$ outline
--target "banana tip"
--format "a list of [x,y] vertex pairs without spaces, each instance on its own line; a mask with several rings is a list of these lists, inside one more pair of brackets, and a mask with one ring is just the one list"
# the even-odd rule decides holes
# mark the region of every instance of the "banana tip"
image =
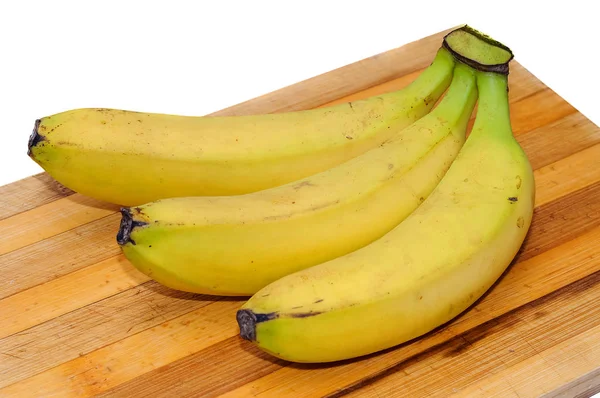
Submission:
[[146,225],[147,223],[140,221],[133,220],[130,208],[121,208],[120,210],[122,217],[119,230],[117,234],[117,243],[122,246],[128,243],[135,245],[136,243],[131,237],[131,233],[135,227]]
[[255,313],[251,310],[246,309],[242,309],[237,311],[236,317],[240,331],[240,336],[244,339],[250,341],[256,341],[256,328],[257,324],[263,322],[268,321],[274,319],[278,317],[277,313],[259,314]]
[[41,119],[37,119],[35,122],[33,130],[29,138],[28,143],[28,153],[27,151],[28,156],[32,156],[32,148],[42,141],[45,141],[45,137],[39,133],[39,128],[41,121]]

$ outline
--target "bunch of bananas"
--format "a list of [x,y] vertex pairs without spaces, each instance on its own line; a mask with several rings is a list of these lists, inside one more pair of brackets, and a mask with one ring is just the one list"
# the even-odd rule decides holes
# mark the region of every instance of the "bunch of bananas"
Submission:
[[[78,192],[124,206],[117,241],[134,267],[169,288],[198,293],[251,297],[236,314],[241,336],[275,356],[295,362],[327,362],[357,357],[391,347],[422,335],[459,315],[487,291],[507,268],[523,241],[531,223],[534,201],[534,178],[529,161],[512,134],[508,103],[508,65],[513,56],[509,48],[466,26],[447,34],[432,62],[407,88],[367,99],[313,110],[265,115],[218,117],[188,117],[107,109],[78,109],[38,119],[29,141],[29,155],[59,182]],[[467,138],[468,123],[477,102],[475,123]]]

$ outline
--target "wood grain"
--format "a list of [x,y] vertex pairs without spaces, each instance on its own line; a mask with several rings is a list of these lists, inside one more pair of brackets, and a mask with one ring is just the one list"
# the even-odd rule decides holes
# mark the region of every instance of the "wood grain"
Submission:
[[[536,170],[534,174],[536,183],[536,205],[542,205],[553,201],[563,196],[565,191],[570,192],[585,188],[592,185],[600,180],[600,144],[598,144],[550,164],[540,169]],[[556,177],[560,173],[560,179]]]
[[[0,363],[1,387],[31,376],[70,360],[80,357],[93,351],[189,313],[218,300],[217,298],[176,291],[163,287],[152,280],[133,288],[129,289],[75,310],[0,340],[0,353],[5,354]],[[47,336],[53,337],[47,340]]]
[[577,112],[558,120],[519,135],[517,138],[520,144],[524,149],[534,169],[540,168],[589,147],[600,143],[600,128],[586,118],[580,113]]
[[0,269],[3,276],[0,280],[0,299],[49,281],[115,256],[120,253],[120,248],[115,243],[115,238],[121,214],[115,213],[90,223],[81,225],[75,228],[0,256]]
[[[0,227],[8,238],[0,242],[0,270],[4,272],[0,285],[0,397],[43,396],[98,396],[121,397],[223,396],[236,397],[261,396],[449,396],[573,396],[597,390],[600,349],[600,308],[596,304],[600,295],[600,166],[600,130],[514,60],[509,79],[512,123],[515,134],[536,171],[536,206],[532,228],[512,265],[494,287],[470,309],[446,325],[412,342],[361,359],[326,365],[298,365],[275,359],[239,338],[234,313],[244,300],[176,292],[149,280],[124,260],[114,240],[119,218],[115,207],[57,188],[45,173],[0,188]],[[244,114],[306,109],[349,101],[399,89],[410,83],[430,62],[441,41],[442,33],[227,109],[215,114]]]
[[[41,173],[0,187],[0,220],[31,209],[39,206],[73,194],[72,191],[57,183],[47,173]],[[23,156],[27,156],[24,151]]]
[[0,255],[10,252],[77,227],[83,224],[93,221],[111,214],[118,210],[118,206],[99,201],[79,194],[75,194],[37,207],[31,210],[23,212],[0,221],[0,228],[5,236],[10,236],[10,239],[0,240]]
[[[14,334],[83,306],[89,304],[145,282],[150,279],[135,269],[122,254],[86,268],[15,294],[0,301],[0,338]],[[52,296],[43,293],[48,291],[52,292]],[[19,316],[23,311],[27,316]]]

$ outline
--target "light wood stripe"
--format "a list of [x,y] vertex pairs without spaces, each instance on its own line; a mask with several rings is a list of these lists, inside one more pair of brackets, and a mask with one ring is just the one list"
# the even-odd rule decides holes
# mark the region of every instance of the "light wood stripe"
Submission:
[[565,191],[572,192],[593,184],[600,180],[600,144],[597,144],[553,163],[535,171],[534,175],[536,183],[536,205],[540,206],[555,200],[563,196]]
[[0,220],[4,219],[22,212],[73,194],[72,191],[57,183],[46,173],[41,173],[0,187]]
[[51,319],[138,285],[149,280],[149,278],[135,269],[122,254],[94,265],[69,274],[65,276],[10,296],[0,301],[0,338],[14,334]]
[[109,204],[78,194],[74,194],[69,196],[18,214],[0,221],[0,230],[4,235],[12,238],[0,240],[0,255],[10,252],[85,224],[111,214],[118,210],[118,206]]
[[517,139],[525,151],[533,168],[538,169],[594,145],[600,143],[600,128],[586,118],[580,113],[575,113],[561,119],[538,128],[526,133],[518,135]]
[[115,237],[119,224],[120,214],[116,213],[90,223],[83,225],[33,244],[0,256],[0,269],[3,276],[0,280],[0,299],[49,281],[115,256],[121,252]]
[[518,102],[518,107],[514,102],[510,109],[510,116],[514,134],[517,135],[527,132],[544,125],[561,119],[564,117],[576,112],[575,108],[565,101],[550,88],[537,92],[524,98]]

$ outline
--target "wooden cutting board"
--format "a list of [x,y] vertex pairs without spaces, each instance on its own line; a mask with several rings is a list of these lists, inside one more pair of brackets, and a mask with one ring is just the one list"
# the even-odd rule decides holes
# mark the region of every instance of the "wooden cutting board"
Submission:
[[[43,173],[0,188],[0,397],[56,396],[85,397],[94,395],[116,397],[252,396],[279,397],[347,396],[418,397],[476,396],[489,397],[590,396],[600,389],[600,129],[514,60],[509,77],[512,125],[535,170],[537,189],[536,208],[532,228],[513,265],[483,299],[454,321],[421,338],[395,348],[357,360],[325,365],[299,365],[272,358],[239,337],[234,314],[244,300],[182,293],[162,287],[134,269],[121,254],[115,238],[120,219],[116,206],[94,200],[60,187]],[[446,31],[216,113],[222,115],[261,113],[306,109],[370,96],[404,87],[432,61]]]

